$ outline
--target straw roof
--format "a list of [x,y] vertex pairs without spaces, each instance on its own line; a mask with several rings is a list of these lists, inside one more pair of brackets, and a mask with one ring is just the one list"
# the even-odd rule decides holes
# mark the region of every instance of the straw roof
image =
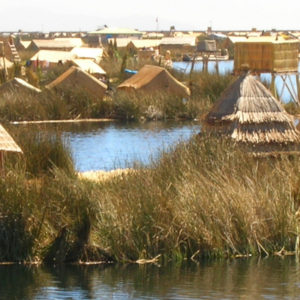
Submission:
[[217,103],[213,107],[207,116],[205,120],[208,125],[214,126],[227,135],[231,136],[231,138],[238,142],[257,144],[276,143],[300,143],[300,133],[295,129],[293,117],[286,112],[278,100],[274,98],[270,91],[252,75],[245,75],[238,78],[223,94]]
[[292,37],[286,38],[285,36],[279,35],[273,35],[269,36],[230,36],[228,37],[231,42],[234,43],[270,43],[274,44],[291,43],[299,43],[299,41],[295,38],[290,38]]
[[92,74],[96,74],[105,75],[106,73],[100,66],[91,60],[89,59],[75,59],[71,61],[77,66],[84,71],[89,73]]
[[[36,39],[32,40],[32,44],[39,49],[73,49],[74,47],[78,47],[83,45],[82,40],[79,38],[58,38],[56,39],[39,39],[41,40]],[[29,48],[29,47],[30,46],[26,47]]]
[[118,86],[118,90],[135,91],[139,91],[148,93],[163,92],[173,95],[184,97],[190,96],[190,91],[188,87],[187,87],[176,79],[165,69],[161,67],[150,65],[146,65],[138,71],[139,72],[128,79]]
[[77,47],[73,49],[72,49],[71,53],[75,55],[76,58],[94,59],[96,62],[100,62],[101,59],[103,55],[103,48],[95,48],[81,47]]
[[22,153],[22,152],[21,148],[20,148],[9,134],[1,124],[0,125],[0,151],[20,152]]
[[40,50],[33,56],[32,56],[30,60],[33,61],[39,60],[40,61],[47,61],[51,63],[57,63],[60,61],[64,63],[65,62],[72,59],[74,56],[75,55],[70,52],[65,51],[45,50]]
[[160,44],[160,40],[154,39],[141,39],[139,40],[131,40],[133,41],[129,42],[133,44],[135,48],[153,48],[158,47]]
[[95,98],[103,98],[104,94],[108,87],[102,82],[86,72],[77,67],[73,66],[57,78],[52,82],[45,87],[51,89],[53,88],[63,90],[77,90],[79,89],[86,92],[91,96]]
[[196,39],[198,39],[194,36],[186,35],[185,36],[167,37],[162,38],[160,42],[160,45],[184,45],[195,46],[196,44]]
[[39,93],[42,91],[20,78],[18,78],[16,77],[11,80],[2,84],[0,87],[0,95],[6,94],[9,93],[13,93],[18,92],[18,93],[22,92],[33,93]]

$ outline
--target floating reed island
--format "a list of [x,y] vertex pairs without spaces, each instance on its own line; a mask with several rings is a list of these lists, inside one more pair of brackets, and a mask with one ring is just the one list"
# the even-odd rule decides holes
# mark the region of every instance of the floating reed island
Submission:
[[232,85],[227,88],[215,104],[205,118],[206,130],[216,132],[214,133],[222,134],[245,146],[253,152],[260,153],[289,152],[292,151],[299,151],[300,133],[295,126],[293,116],[289,115],[280,103],[263,84],[256,79],[253,75],[246,74],[239,77]]

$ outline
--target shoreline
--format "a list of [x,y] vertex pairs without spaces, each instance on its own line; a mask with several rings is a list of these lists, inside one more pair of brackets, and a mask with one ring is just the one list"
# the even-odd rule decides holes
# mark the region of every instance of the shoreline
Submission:
[[116,119],[100,118],[94,118],[96,119],[91,118],[87,118],[85,119],[75,119],[57,120],[48,120],[30,121],[14,121],[10,122],[10,124],[17,125],[36,124],[42,124],[61,123],[74,123],[93,122],[113,122],[117,121]]

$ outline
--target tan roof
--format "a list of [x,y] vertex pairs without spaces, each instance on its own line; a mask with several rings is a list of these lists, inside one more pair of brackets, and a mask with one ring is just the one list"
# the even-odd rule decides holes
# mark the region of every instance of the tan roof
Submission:
[[145,48],[158,47],[160,44],[161,40],[149,39],[141,39],[139,40],[132,40],[131,43],[137,48]]
[[64,43],[70,44],[70,46],[75,47],[79,47],[83,46],[83,42],[81,38],[77,38],[71,37],[73,38],[56,38],[54,39],[55,41],[63,44]]
[[11,80],[2,84],[0,87],[0,94],[11,93],[23,91],[21,92],[41,93],[41,90],[33,86],[27,82],[20,78],[19,78],[16,77]]
[[74,54],[70,53],[72,52],[65,51],[45,50],[39,50],[33,57],[32,56],[30,60],[33,61],[39,60],[40,61],[47,61],[53,63],[57,63],[60,61],[65,62],[74,58]]
[[122,90],[132,91],[130,90],[140,91],[148,93],[163,92],[174,95],[184,97],[188,97],[190,94],[190,89],[180,82],[175,78],[165,69],[161,67],[150,65],[146,65],[138,71],[139,72],[128,79],[118,86],[118,89]]
[[193,36],[185,35],[187,36],[170,37],[166,37],[161,39],[160,44],[163,45],[186,45],[195,46],[196,44],[196,38],[197,37]]
[[103,48],[95,48],[81,47],[77,47],[73,49],[72,49],[71,53],[75,55],[75,58],[88,58],[93,59],[99,63],[103,55]]
[[79,38],[58,38],[56,39],[36,39],[32,40],[32,43],[36,45],[37,47],[41,49],[45,49],[49,48],[50,49],[65,48],[69,48],[71,49],[75,47],[82,46],[82,40]]
[[22,153],[22,152],[21,148],[20,148],[9,134],[1,124],[0,125],[0,151],[20,152]]
[[238,36],[231,36],[227,37],[231,40],[232,43],[237,43],[241,42],[246,43],[299,43],[299,41],[300,40],[296,39],[287,38],[281,35],[275,36],[271,35],[273,36],[258,36],[254,37]]
[[226,128],[225,133],[236,141],[255,144],[272,143],[300,143],[300,135],[294,125],[293,119],[284,109],[278,100],[274,98],[270,91],[252,75],[245,75],[240,77],[225,91],[206,117],[206,122],[210,125],[218,127],[219,126]]
[[66,89],[71,90],[77,90],[84,91],[93,97],[98,98],[102,98],[107,90],[107,86],[99,80],[94,77],[86,72],[77,67],[71,67],[65,72],[57,78],[52,82],[45,87],[51,89],[53,88],[62,90]]
[[91,60],[89,59],[73,59],[72,62],[78,67],[82,70],[91,74],[98,74],[105,75],[106,73],[100,66]]

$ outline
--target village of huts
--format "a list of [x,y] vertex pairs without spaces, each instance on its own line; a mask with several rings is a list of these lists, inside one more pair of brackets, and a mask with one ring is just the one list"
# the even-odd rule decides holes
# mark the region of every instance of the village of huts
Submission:
[[[0,97],[8,101],[16,95],[28,98],[32,96],[36,99],[48,92],[56,94],[63,98],[68,94],[82,92],[99,103],[104,101],[106,110],[114,110],[113,105],[106,104],[120,93],[125,93],[128,97],[148,95],[166,95],[183,99],[183,104],[192,101],[205,102],[208,95],[197,95],[195,85],[201,93],[206,88],[198,84],[206,80],[209,87],[208,61],[212,60],[216,62],[215,70],[218,74],[218,61],[234,58],[235,81],[222,94],[218,94],[219,100],[210,105],[210,112],[200,110],[189,115],[197,118],[206,113],[202,130],[216,133],[223,136],[228,136],[236,142],[242,144],[255,153],[298,150],[299,133],[295,126],[293,117],[286,112],[274,88],[274,79],[276,74],[281,76],[298,70],[299,41],[294,35],[265,33],[256,31],[223,33],[219,32],[177,32],[173,29],[166,33],[152,32],[142,32],[130,29],[106,28],[100,30],[84,33],[63,34],[53,33],[47,35],[37,34],[13,34],[0,37],[0,64],[1,76]],[[173,60],[186,60],[189,58],[191,65],[189,73],[180,76],[180,81],[173,73]],[[259,81],[259,75],[264,72],[272,73],[271,91]],[[202,61],[202,73],[198,74],[193,70],[197,60]],[[297,95],[293,95],[294,102],[298,102]],[[71,113],[65,118],[75,118]],[[108,116],[117,116],[112,111]],[[76,118],[82,115],[77,111]],[[282,77],[286,83],[288,77]]]

